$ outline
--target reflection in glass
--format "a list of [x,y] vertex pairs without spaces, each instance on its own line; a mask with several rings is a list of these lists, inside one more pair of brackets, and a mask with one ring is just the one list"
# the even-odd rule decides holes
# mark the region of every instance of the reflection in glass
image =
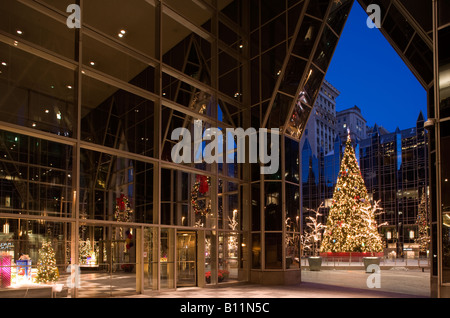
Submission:
[[265,233],[265,269],[282,269],[282,233]]
[[294,54],[304,58],[308,59],[312,51],[315,40],[320,29],[321,22],[309,17],[305,16],[299,32],[298,37],[294,46],[293,51]]
[[81,150],[81,179],[80,202],[80,214],[82,218],[91,219],[97,219],[126,222],[138,222],[153,223],[154,219],[153,202],[153,165],[103,153],[86,150]]
[[75,113],[74,104],[75,99],[74,80],[75,72],[42,59],[18,49],[10,47],[0,42],[0,58],[2,63],[0,67],[0,94],[2,98],[0,105],[0,116],[3,121],[63,136],[71,137],[73,133]]
[[[48,243],[54,252],[54,258],[55,266],[52,270],[57,273],[55,282],[59,284],[65,284],[68,277],[66,270],[71,263],[70,250],[71,227],[69,223],[52,222],[40,220],[7,219],[2,221],[2,226],[3,230],[0,234],[0,245],[2,252],[0,256],[0,289],[23,288],[23,286],[30,288],[39,286],[35,281],[37,274],[43,268],[39,266],[40,254],[43,250],[43,243]],[[67,297],[70,287],[66,285],[61,292],[55,294],[57,298],[63,297]]]
[[265,205],[264,209],[265,223],[265,231],[281,231],[282,229],[281,223],[282,217],[282,201],[281,182],[265,182],[264,197]]
[[154,103],[149,100],[93,79],[88,77],[83,77],[82,110],[82,120],[81,124],[82,128],[82,139],[86,141],[116,149],[124,150],[143,155],[150,156],[154,156]]
[[6,199],[0,201],[0,209],[5,212],[30,214],[47,216],[70,217],[72,212],[72,147],[10,132],[0,131],[0,178],[2,182],[2,197]]
[[[75,30],[68,28],[66,24],[60,21],[54,19],[33,9],[27,5],[17,1],[2,1],[2,9],[0,12],[0,30],[4,31],[17,38],[15,43],[15,47],[20,49],[22,44],[22,40],[32,43],[70,59],[75,59]],[[3,58],[11,55],[6,55],[0,54]]]

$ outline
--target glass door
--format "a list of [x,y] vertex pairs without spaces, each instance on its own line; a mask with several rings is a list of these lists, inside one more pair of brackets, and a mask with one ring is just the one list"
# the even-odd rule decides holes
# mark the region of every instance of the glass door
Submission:
[[177,235],[177,287],[192,287],[197,285],[196,264],[196,253],[197,245],[196,232],[178,232]]

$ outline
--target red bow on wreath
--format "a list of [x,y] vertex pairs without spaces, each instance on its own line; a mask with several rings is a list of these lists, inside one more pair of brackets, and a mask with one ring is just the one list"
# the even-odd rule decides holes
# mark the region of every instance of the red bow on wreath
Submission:
[[120,211],[124,211],[126,208],[125,196],[126,195],[122,194],[119,199],[118,197],[116,200],[117,201],[117,205]]
[[198,177],[199,185],[199,193],[204,194],[208,192],[209,190],[208,177],[204,176],[200,176]]

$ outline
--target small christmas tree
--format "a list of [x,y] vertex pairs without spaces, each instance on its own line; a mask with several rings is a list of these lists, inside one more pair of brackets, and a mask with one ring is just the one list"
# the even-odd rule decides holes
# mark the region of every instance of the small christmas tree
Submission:
[[59,273],[56,264],[55,254],[54,250],[50,241],[45,241],[47,242],[43,242],[42,247],[39,251],[39,259],[37,265],[37,273],[35,279],[35,283],[43,283],[56,282],[59,277]]
[[381,252],[383,248],[381,238],[378,232],[378,226],[375,220],[375,211],[379,209],[377,206],[373,208],[369,201],[368,193],[358,165],[349,133],[334,193],[332,205],[328,217],[320,252]]

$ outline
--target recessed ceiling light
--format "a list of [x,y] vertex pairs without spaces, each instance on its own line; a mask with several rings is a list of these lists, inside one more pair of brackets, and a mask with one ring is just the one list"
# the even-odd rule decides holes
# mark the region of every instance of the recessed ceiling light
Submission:
[[15,31],[17,32],[17,34],[21,35],[24,33],[20,30]]
[[4,66],[7,66],[7,63],[5,62],[0,63]]
[[36,127],[37,125],[38,124],[34,123],[33,122],[32,127]]
[[121,30],[120,33],[124,35],[126,34],[126,31],[125,30]]
[[47,110],[46,108],[45,113],[47,113],[48,115],[49,111],[48,108]]
[[122,33],[119,33],[118,35],[121,39],[124,35]]
[[91,61],[90,64],[91,66],[95,66],[96,63],[93,61]]
[[68,90],[69,89],[70,89],[74,88],[70,85],[67,85]]

